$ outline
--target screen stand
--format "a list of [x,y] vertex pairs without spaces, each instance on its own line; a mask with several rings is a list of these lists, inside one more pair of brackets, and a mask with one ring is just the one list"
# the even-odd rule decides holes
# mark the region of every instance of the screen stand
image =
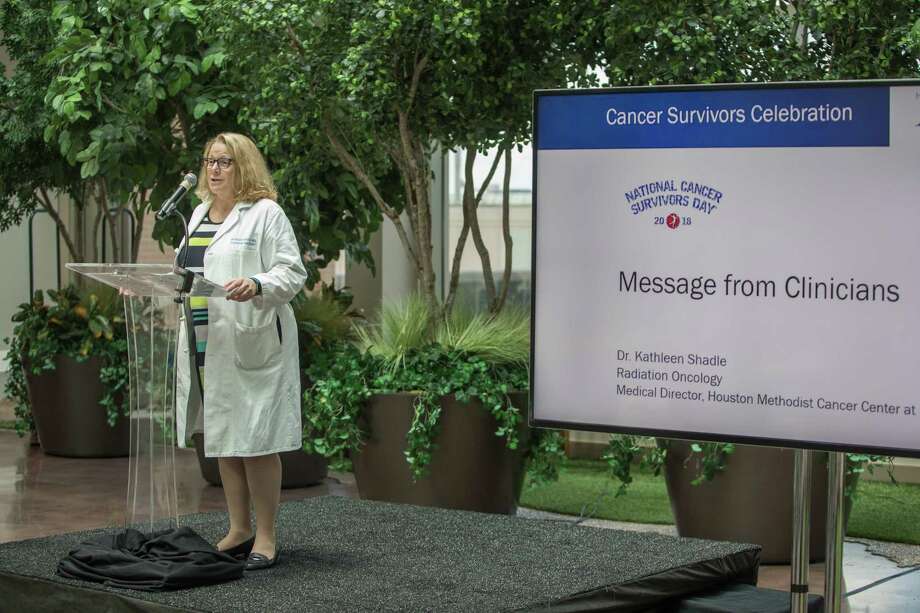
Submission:
[[810,530],[810,511],[812,480],[812,451],[796,448],[795,453],[794,482],[794,510],[793,543],[791,563],[790,610],[793,613],[807,613],[809,592]]
[[830,452],[828,462],[829,470],[828,479],[827,531],[826,546],[825,577],[825,596],[824,611],[830,613],[840,613],[842,605],[843,574],[842,570],[844,526],[845,464],[846,454],[839,452]]

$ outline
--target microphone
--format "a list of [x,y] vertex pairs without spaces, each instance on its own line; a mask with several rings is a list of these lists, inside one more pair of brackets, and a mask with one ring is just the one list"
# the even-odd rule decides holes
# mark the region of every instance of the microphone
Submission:
[[163,220],[174,211],[178,203],[185,195],[189,190],[195,187],[197,183],[197,179],[196,175],[192,173],[187,173],[176,190],[162,205],[156,214],[156,220]]

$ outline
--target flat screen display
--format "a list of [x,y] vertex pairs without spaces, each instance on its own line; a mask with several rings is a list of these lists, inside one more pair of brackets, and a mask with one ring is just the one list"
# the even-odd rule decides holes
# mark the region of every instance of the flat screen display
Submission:
[[920,81],[896,81],[540,91],[534,95],[534,182],[531,424],[541,426],[826,449],[920,456]]

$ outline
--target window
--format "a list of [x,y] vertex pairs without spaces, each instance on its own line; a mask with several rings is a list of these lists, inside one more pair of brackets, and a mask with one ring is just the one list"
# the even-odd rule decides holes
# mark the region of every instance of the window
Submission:
[[[512,272],[509,286],[508,301],[529,308],[530,299],[532,182],[532,153],[529,146],[520,152],[513,150],[512,156],[509,198],[510,212],[510,232],[512,239]],[[505,263],[505,250],[502,225],[502,188],[505,170],[503,161],[499,161],[498,166],[480,202],[478,214],[484,244],[489,252],[496,288],[500,292]],[[462,197],[465,185],[464,169],[465,151],[460,151],[447,154],[447,238],[444,281],[445,295],[450,281],[450,272],[456,247],[463,225]],[[471,235],[466,240],[460,267],[460,274],[456,305],[481,310],[488,306],[480,258]],[[477,155],[473,173],[476,192],[480,189],[495,159],[494,150],[488,155]]]

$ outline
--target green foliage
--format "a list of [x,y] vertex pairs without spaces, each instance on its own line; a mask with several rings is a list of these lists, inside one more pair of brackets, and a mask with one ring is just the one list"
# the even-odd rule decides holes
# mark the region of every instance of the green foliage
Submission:
[[529,461],[527,481],[528,488],[536,488],[558,480],[561,467],[565,457],[565,439],[560,431],[547,429],[531,429],[528,456]]
[[620,482],[616,497],[626,493],[628,486],[633,482],[632,471],[634,465],[638,465],[642,470],[652,472],[655,476],[659,475],[665,461],[667,450],[665,444],[649,445],[651,438],[632,435],[614,435],[601,457],[606,462],[612,477]]
[[475,313],[457,308],[446,320],[436,320],[426,300],[416,293],[401,300],[386,304],[381,310],[379,323],[359,326],[356,331],[359,348],[378,357],[393,370],[401,368],[408,353],[431,342],[446,350],[475,355],[491,363],[526,365],[529,360],[530,335],[529,315],[524,309],[511,307],[497,314]]
[[[0,28],[17,67],[10,78],[3,80],[4,107],[0,122],[15,129],[3,137],[6,160],[0,155],[4,183],[0,183],[0,227],[9,227],[37,207],[56,208],[46,194],[52,190],[62,190],[81,208],[93,202],[102,214],[111,207],[116,215],[129,210],[137,220],[134,253],[122,253],[113,232],[112,251],[121,261],[135,261],[144,212],[167,197],[184,171],[195,170],[206,137],[221,128],[234,127],[233,93],[216,70],[223,62],[220,51],[199,37],[205,5],[186,0],[153,0],[61,1],[9,0],[0,10]],[[75,261],[91,256],[83,252],[79,240],[71,240],[64,223],[57,221]],[[174,242],[176,225],[161,227],[154,235]],[[11,197],[26,198],[24,203],[16,204]]]
[[41,189],[58,190],[69,195],[79,208],[83,206],[82,185],[78,168],[71,167],[60,154],[57,147],[46,143],[43,134],[52,113],[44,104],[44,94],[54,76],[53,69],[40,60],[53,46],[54,31],[50,19],[50,5],[46,2],[31,2],[11,1],[0,3],[0,30],[5,48],[12,59],[18,63],[17,69],[9,76],[0,75],[0,179],[0,232],[17,225],[34,211],[43,206]]
[[703,482],[712,480],[717,474],[725,470],[728,457],[735,451],[735,445],[731,443],[693,442],[690,447],[692,454],[685,460],[685,464],[695,460],[697,467],[697,476],[691,483],[696,486]]
[[613,4],[599,22],[603,32],[602,64],[611,85],[632,85],[733,82],[776,80],[784,72],[786,63],[796,61],[788,57],[788,50],[795,50],[795,33],[789,28],[786,15],[773,0],[684,0],[668,3],[629,0]]
[[361,319],[361,315],[350,309],[353,297],[347,287],[337,291],[332,285],[322,284],[317,293],[311,294],[305,291],[297,294],[291,303],[299,330],[301,350],[309,353],[313,348],[329,343],[351,338],[356,320]]
[[602,47],[600,65],[604,68],[610,85],[630,85],[915,77],[920,73],[920,6],[914,0],[887,0],[869,3],[858,0],[788,0],[778,3],[773,0],[681,0],[676,2],[656,3],[628,0],[603,7],[593,29],[587,26],[583,36],[600,38]]
[[[613,478],[620,482],[616,496],[624,494],[633,481],[632,470],[637,466],[658,476],[667,459],[668,449],[668,439],[655,439],[651,437],[619,434],[612,436],[602,456],[608,467]],[[713,479],[720,473],[730,468],[730,456],[736,450],[733,443],[693,442],[690,446],[690,453],[684,460],[684,464],[695,463],[696,475],[691,484],[697,485]],[[848,477],[857,476],[865,472],[873,473],[875,464],[885,461],[888,466],[888,474],[892,483],[896,483],[893,473],[893,457],[858,454],[847,454],[846,468]],[[848,496],[855,495],[857,480],[850,478],[846,492]]]
[[425,345],[428,341],[431,322],[431,311],[427,302],[415,293],[402,300],[386,304],[380,310],[379,323],[375,325],[359,326],[356,330],[358,345],[363,351],[368,352],[377,357],[392,371],[402,368],[408,353]]
[[519,306],[510,305],[497,314],[475,313],[456,308],[447,319],[436,329],[436,341],[439,345],[459,351],[478,355],[493,363],[526,365],[529,361],[530,341],[530,324],[529,313]]
[[371,395],[370,357],[360,353],[354,345],[343,340],[316,347],[311,353],[310,361],[304,368],[305,377],[312,383],[303,394],[303,448],[305,452],[320,454],[330,459],[330,467],[340,470],[350,470],[350,463],[347,456],[349,451],[359,448],[365,438],[359,423],[359,416],[362,405]]
[[881,0],[869,3],[856,0],[801,0],[795,3],[798,12],[792,16],[804,34],[802,52],[806,60],[807,72],[791,75],[797,78],[837,79],[859,79],[917,77],[920,73],[920,4],[912,0]]
[[57,73],[46,93],[45,104],[52,109],[51,120],[45,130],[45,140],[56,144],[69,163],[80,167],[81,177],[94,182],[100,202],[113,206],[129,206],[138,219],[153,202],[155,206],[169,195],[183,171],[195,170],[205,139],[220,127],[233,122],[232,91],[221,79],[217,68],[222,62],[220,51],[209,45],[198,33],[203,22],[206,5],[186,0],[122,0],[103,2],[55,2],[50,21],[57,28],[53,48],[43,59]]
[[120,415],[127,414],[129,376],[126,357],[127,352],[126,335],[121,303],[116,292],[108,288],[101,288],[92,292],[68,286],[58,291],[48,291],[47,296],[51,302],[47,303],[43,292],[37,291],[30,302],[21,304],[12,319],[15,324],[12,337],[5,339],[9,347],[8,355],[9,374],[4,392],[14,403],[17,431],[21,436],[32,428],[31,414],[25,378],[26,370],[36,375],[54,370],[56,356],[67,356],[81,363],[94,356],[101,360],[101,378],[106,391],[100,402],[107,414],[109,424],[113,425]]
[[858,486],[861,475],[865,473],[873,476],[877,464],[884,463],[889,481],[893,484],[899,485],[894,475],[894,456],[883,456],[871,454],[861,454],[847,453],[846,470],[846,486],[845,495],[856,497],[859,492]]

